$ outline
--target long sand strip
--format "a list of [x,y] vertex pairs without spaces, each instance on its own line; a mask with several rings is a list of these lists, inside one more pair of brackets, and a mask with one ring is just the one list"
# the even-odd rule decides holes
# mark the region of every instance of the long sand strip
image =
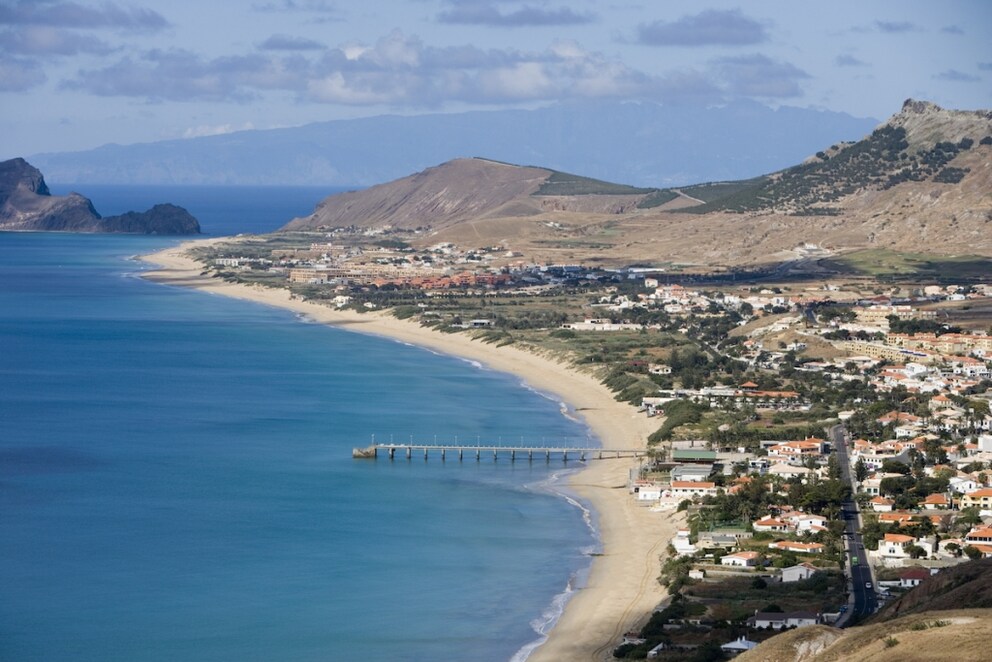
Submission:
[[[571,479],[571,487],[597,512],[603,551],[594,561],[587,583],[575,593],[546,642],[531,654],[529,662],[596,661],[610,659],[610,651],[624,632],[639,627],[666,594],[657,581],[660,568],[659,558],[676,529],[672,515],[652,512],[630,498],[626,489],[630,460],[591,461]],[[658,424],[637,413],[631,405],[617,402],[609,391],[596,379],[557,362],[511,346],[499,347],[475,341],[463,334],[444,334],[384,314],[334,310],[319,304],[292,298],[287,290],[235,284],[201,275],[202,265],[185,254],[188,249],[231,238],[192,241],[141,258],[159,267],[142,275],[162,284],[178,285],[291,310],[321,322],[361,332],[379,335],[479,362],[491,368],[516,375],[535,389],[555,395],[579,412],[605,449],[637,448],[645,446],[645,440]]]

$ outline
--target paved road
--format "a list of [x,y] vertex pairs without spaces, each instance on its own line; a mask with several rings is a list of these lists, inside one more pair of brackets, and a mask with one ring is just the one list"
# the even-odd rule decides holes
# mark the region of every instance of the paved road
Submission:
[[854,603],[851,615],[855,617],[865,617],[875,612],[878,608],[878,600],[875,588],[875,582],[860,533],[861,519],[857,504],[853,498],[855,480],[851,470],[846,439],[846,429],[839,425],[830,430],[832,444],[837,455],[838,464],[842,477],[847,477],[852,487],[852,498],[843,503],[843,515],[845,522],[845,538],[849,562],[846,566],[851,580]]

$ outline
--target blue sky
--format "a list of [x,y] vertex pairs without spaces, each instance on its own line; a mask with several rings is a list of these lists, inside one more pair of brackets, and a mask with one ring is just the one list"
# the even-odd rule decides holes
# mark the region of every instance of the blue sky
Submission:
[[125,144],[390,113],[409,114],[484,109],[534,107],[551,103],[609,99],[712,105],[745,98],[768,104],[828,109],[882,119],[895,112],[907,97],[931,100],[949,108],[992,108],[992,1],[972,1],[692,2],[688,1],[494,0],[133,0],[0,0],[0,159],[40,152],[83,149],[113,142]]

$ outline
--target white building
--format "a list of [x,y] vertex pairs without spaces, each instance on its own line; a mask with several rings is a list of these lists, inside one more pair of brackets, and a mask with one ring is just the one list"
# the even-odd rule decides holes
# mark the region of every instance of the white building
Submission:
[[791,583],[806,580],[814,574],[820,569],[808,563],[801,563],[784,569],[781,571],[781,581],[784,583]]
[[720,564],[726,566],[751,568],[757,566],[759,554],[753,551],[744,551],[727,555],[721,558]]

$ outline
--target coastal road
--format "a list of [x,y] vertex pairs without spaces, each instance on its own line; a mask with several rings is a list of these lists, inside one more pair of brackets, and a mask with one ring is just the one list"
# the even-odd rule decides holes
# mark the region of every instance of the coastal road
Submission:
[[848,563],[845,567],[851,582],[853,603],[848,616],[842,620],[844,625],[852,618],[859,619],[874,613],[878,608],[878,600],[876,592],[876,585],[861,536],[861,518],[857,503],[854,499],[855,481],[851,471],[847,445],[847,431],[841,424],[830,429],[831,441],[836,454],[841,475],[850,482],[852,489],[852,497],[843,503],[842,512],[845,524],[844,535],[848,556]]

